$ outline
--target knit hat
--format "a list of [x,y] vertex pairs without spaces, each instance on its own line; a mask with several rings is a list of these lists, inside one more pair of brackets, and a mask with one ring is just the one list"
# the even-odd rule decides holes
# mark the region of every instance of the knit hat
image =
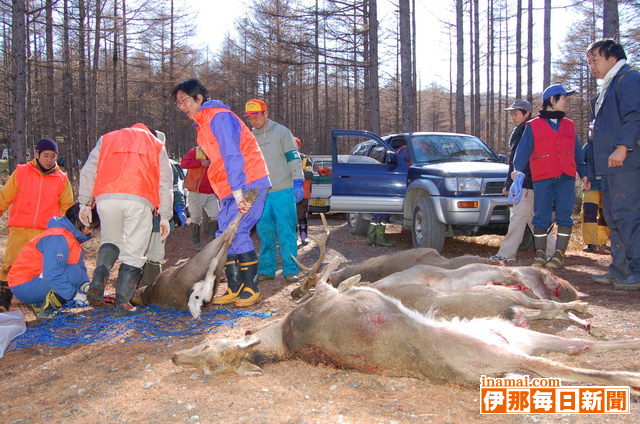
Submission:
[[51,139],[47,138],[46,138],[39,140],[36,146],[36,153],[40,153],[44,151],[52,151],[56,153],[57,155],[58,151],[58,147],[55,141]]

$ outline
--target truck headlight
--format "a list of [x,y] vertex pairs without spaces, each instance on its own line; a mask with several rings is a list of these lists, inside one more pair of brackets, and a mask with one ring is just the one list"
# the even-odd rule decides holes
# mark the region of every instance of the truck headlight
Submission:
[[482,178],[466,177],[448,177],[444,179],[445,184],[445,188],[449,191],[456,192],[477,192],[481,191],[482,182]]

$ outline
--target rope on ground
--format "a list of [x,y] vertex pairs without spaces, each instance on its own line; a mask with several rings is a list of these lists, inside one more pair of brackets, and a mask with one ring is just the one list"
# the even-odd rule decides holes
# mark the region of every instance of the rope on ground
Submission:
[[188,310],[166,309],[153,305],[145,307],[137,307],[141,311],[133,315],[122,317],[114,317],[112,308],[101,308],[84,310],[78,313],[66,307],[49,321],[28,327],[26,332],[12,341],[8,350],[19,350],[34,346],[68,347],[80,344],[88,344],[116,340],[126,342],[152,342],[165,341],[170,338],[183,339],[197,335],[217,332],[217,328],[223,325],[233,327],[240,317],[251,317],[268,318],[270,314],[225,309],[203,310],[199,320],[194,320]]

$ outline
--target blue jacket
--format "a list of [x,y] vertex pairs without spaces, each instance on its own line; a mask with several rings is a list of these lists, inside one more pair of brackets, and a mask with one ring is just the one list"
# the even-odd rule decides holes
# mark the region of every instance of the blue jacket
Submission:
[[[72,265],[68,264],[69,248],[67,243],[63,236],[55,235],[42,238],[35,247],[43,254],[43,265],[42,278],[50,282],[51,286],[56,287],[61,287],[68,286],[68,290],[58,293],[66,299],[72,299],[76,289],[80,284],[89,280],[86,267],[84,263],[84,251],[80,256],[78,264]],[[76,240],[80,243],[87,241],[91,236],[82,234],[66,217],[53,217],[48,224],[48,228],[61,227],[73,234]]]
[[[592,134],[594,154],[595,173],[600,176],[612,173],[620,173],[640,169],[640,73],[625,64],[613,78],[606,92],[598,114],[595,118]],[[630,149],[622,166],[618,167],[608,168],[608,158],[618,145],[623,145]],[[591,103],[592,117],[596,98]]]

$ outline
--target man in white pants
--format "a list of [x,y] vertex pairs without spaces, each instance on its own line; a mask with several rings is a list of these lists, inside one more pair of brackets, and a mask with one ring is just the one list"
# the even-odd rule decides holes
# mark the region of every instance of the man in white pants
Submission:
[[172,189],[173,176],[165,146],[144,124],[136,124],[131,127],[113,131],[100,137],[80,173],[79,201],[82,206],[79,217],[86,226],[91,220],[91,203],[94,198],[101,221],[101,244],[87,299],[94,307],[102,302],[105,283],[117,258],[121,261],[116,287],[116,315],[125,315],[136,311],[129,301],[135,290],[141,275],[141,269],[146,260],[145,255],[152,230],[152,210],[160,214],[160,235],[164,240],[170,232],[169,220],[172,215],[173,194]]
[[[508,231],[501,244],[498,253],[490,258],[508,263],[516,262],[516,254],[521,243],[527,226],[532,230],[534,195],[530,169],[528,165],[523,172],[525,176],[522,189],[522,194],[520,202],[512,206]],[[526,124],[532,117],[532,106],[527,100],[515,100],[511,107],[504,109],[510,113],[512,121],[516,126],[511,134],[509,142],[510,149],[509,172],[503,191],[504,196],[508,195],[512,183],[511,174],[513,170],[513,158]],[[552,256],[555,246],[555,239],[552,234],[547,240],[547,255]]]

